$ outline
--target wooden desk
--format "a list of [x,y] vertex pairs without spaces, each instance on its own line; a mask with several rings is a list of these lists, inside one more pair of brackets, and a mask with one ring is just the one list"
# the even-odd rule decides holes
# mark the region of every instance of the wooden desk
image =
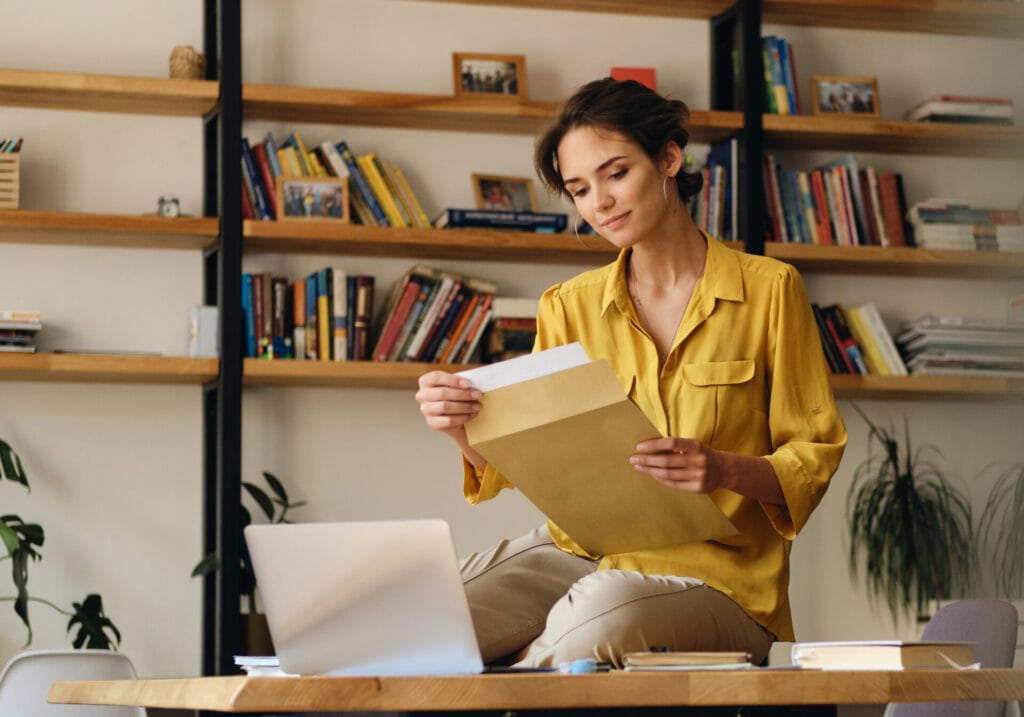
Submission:
[[83,704],[136,705],[145,707],[233,712],[404,711],[522,710],[575,708],[746,705],[882,704],[890,702],[999,701],[1024,699],[1024,669],[989,669],[973,671],[864,671],[856,672],[777,670],[654,673],[616,672],[579,675],[540,673],[446,677],[249,677],[241,676],[153,680],[56,682],[48,695],[51,702]]

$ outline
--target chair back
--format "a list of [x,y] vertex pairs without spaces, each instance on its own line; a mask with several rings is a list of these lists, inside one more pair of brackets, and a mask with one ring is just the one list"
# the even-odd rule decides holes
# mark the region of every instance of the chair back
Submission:
[[135,679],[137,675],[131,661],[125,655],[105,650],[84,649],[80,650],[41,650],[20,653],[11,658],[0,674],[0,715],[24,717],[146,717],[145,709],[138,707],[96,706],[49,704],[46,698],[53,682],[61,680],[94,680]]
[[[922,640],[956,640],[977,642],[977,658],[983,668],[1008,668],[1013,666],[1018,626],[1018,614],[1013,605],[1003,600],[987,599],[969,599],[950,603],[938,609],[925,626],[922,636]],[[1006,712],[1006,702],[964,702],[962,703],[894,704],[890,714],[894,717],[1002,717]]]

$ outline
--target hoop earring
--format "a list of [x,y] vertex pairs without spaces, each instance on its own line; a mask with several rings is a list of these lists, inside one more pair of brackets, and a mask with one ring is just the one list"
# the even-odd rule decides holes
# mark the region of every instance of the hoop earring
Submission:
[[676,213],[678,210],[678,206],[679,202],[671,203],[668,196],[668,181],[671,176],[666,174],[663,183],[663,195],[666,206],[672,213]]
[[579,223],[581,218],[578,213],[573,224],[574,232],[577,242],[584,248],[589,250],[593,250],[599,247],[591,246],[587,244],[582,240],[578,230]]

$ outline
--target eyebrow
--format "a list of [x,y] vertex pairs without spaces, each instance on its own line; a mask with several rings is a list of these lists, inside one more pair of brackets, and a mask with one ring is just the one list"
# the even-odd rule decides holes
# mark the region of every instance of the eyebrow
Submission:
[[[597,167],[598,172],[606,168],[610,165],[619,160],[628,158],[625,155],[617,155],[608,159]],[[571,177],[573,178],[563,179],[563,184],[566,185],[581,181],[581,179],[577,177]]]

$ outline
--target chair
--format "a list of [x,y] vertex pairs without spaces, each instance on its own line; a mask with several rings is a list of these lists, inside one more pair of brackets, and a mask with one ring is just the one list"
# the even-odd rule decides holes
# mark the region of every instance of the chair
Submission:
[[[983,668],[1008,668],[1013,666],[1019,615],[1013,605],[1001,600],[968,599],[951,603],[942,607],[930,618],[922,633],[922,640],[957,640],[977,642],[977,658]],[[1000,717],[1019,714],[1017,702],[1009,703],[997,702],[965,702],[961,703],[890,704],[885,717]]]
[[86,680],[135,679],[137,675],[131,662],[124,654],[104,650],[85,649],[81,650],[41,650],[20,653],[11,658],[0,674],[0,715],[26,717],[145,717],[145,709],[137,707],[99,706],[73,706],[47,703],[47,696],[52,683],[59,680]]

